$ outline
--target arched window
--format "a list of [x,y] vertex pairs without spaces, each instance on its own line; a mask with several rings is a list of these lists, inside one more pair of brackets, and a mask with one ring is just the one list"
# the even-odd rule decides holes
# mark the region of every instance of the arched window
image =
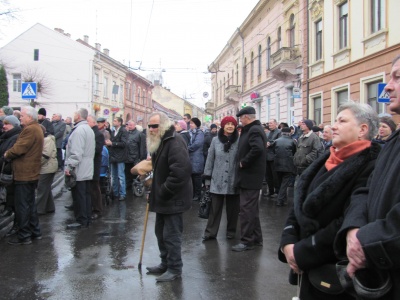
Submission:
[[279,27],[277,31],[277,50],[281,49],[282,46],[281,41],[282,43],[281,36],[281,27]]
[[295,24],[294,15],[293,13],[290,17],[289,37],[289,41],[290,45],[289,46],[293,48],[294,46],[295,48]]
[[261,52],[262,48],[261,45],[259,45],[258,50],[258,76],[260,76],[262,71],[262,61]]
[[266,57],[266,64],[267,70],[270,70],[271,53],[271,39],[269,36],[267,40]]
[[254,77],[254,54],[252,51],[251,56],[251,81],[253,81]]

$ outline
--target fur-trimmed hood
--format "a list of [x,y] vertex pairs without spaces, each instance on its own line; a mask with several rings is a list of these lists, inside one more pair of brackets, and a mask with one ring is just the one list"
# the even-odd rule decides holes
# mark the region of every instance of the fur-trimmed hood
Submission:
[[348,158],[341,164],[329,171],[330,175],[312,191],[308,193],[309,187],[313,179],[324,166],[325,162],[330,157],[330,152],[326,152],[309,166],[302,174],[298,182],[294,197],[294,212],[297,220],[303,232],[308,234],[316,232],[321,227],[316,218],[323,209],[334,201],[344,206],[348,199],[338,199],[337,195],[364,169],[369,163],[377,158],[381,147],[375,143],[371,143],[370,147]]

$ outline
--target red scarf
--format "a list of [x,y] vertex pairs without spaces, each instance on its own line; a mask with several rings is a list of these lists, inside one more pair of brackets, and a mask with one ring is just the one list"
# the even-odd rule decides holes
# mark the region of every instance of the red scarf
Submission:
[[344,147],[337,151],[335,150],[337,149],[332,146],[330,149],[330,155],[328,159],[325,163],[325,168],[329,171],[344,161],[344,160],[353,155],[360,152],[365,149],[370,147],[371,145],[371,141],[367,140],[362,140],[360,141],[356,141]]

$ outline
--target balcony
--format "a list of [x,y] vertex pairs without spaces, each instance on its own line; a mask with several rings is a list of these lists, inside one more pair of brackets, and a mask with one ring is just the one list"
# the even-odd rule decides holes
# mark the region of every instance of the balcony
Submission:
[[213,101],[209,101],[205,103],[205,111],[207,114],[214,115],[215,111],[215,103]]
[[239,101],[239,97],[240,93],[239,90],[240,86],[234,85],[229,85],[225,90],[225,100],[232,103],[238,103]]
[[273,77],[274,77],[278,80],[282,81],[286,79],[286,77],[291,76],[298,75],[298,67],[301,62],[301,56],[300,52],[298,48],[283,47],[271,55],[271,67],[270,69]]

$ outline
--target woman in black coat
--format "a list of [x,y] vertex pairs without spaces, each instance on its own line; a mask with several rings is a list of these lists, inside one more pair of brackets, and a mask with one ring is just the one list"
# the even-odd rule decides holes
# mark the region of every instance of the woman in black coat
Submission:
[[279,255],[280,260],[289,264],[292,274],[301,274],[300,289],[300,299],[353,299],[351,295],[343,294],[333,295],[320,291],[318,285],[313,285],[309,279],[311,274],[320,267],[327,264],[335,264],[338,260],[335,256],[333,248],[334,239],[342,224],[344,212],[348,205],[353,192],[358,188],[366,185],[368,177],[374,169],[375,161],[380,150],[380,146],[370,142],[376,133],[378,126],[378,117],[371,107],[356,103],[348,103],[339,108],[335,124],[332,126],[333,134],[333,146],[305,170],[299,179],[294,197],[294,207],[290,213],[283,230],[280,246]]

